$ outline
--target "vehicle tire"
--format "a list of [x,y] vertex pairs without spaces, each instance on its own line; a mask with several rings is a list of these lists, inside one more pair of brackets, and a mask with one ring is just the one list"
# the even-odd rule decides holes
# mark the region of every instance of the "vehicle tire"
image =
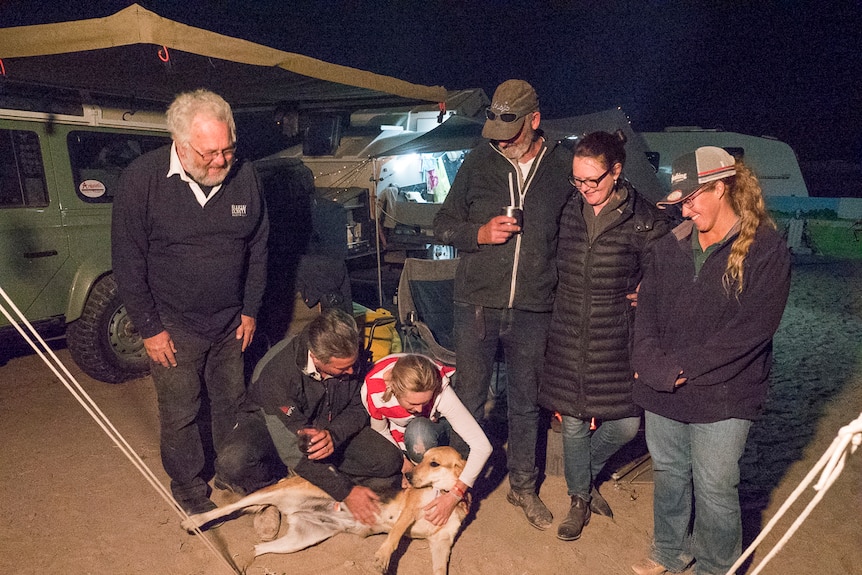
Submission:
[[149,371],[149,361],[143,343],[143,339],[131,323],[125,307],[119,298],[116,281],[111,273],[98,280],[93,288],[86,302],[80,318],[68,324],[66,332],[67,345],[74,361],[86,374],[97,380],[108,383],[118,383],[146,375]]

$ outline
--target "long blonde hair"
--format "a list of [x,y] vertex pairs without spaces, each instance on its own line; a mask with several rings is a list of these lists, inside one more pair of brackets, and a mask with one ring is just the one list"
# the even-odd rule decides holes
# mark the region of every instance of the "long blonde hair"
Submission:
[[740,219],[740,231],[731,248],[722,282],[727,292],[734,291],[737,298],[742,293],[744,286],[744,263],[754,239],[757,228],[762,224],[768,225],[775,229],[776,225],[767,211],[759,182],[756,176],[741,160],[737,159],[735,164],[736,174],[722,180],[726,186],[731,207]]
[[442,379],[436,364],[428,357],[418,354],[408,354],[399,358],[388,374],[384,375],[384,380],[386,384],[386,389],[382,397],[383,401],[389,401],[393,395],[399,397],[408,392],[439,391],[442,386]]

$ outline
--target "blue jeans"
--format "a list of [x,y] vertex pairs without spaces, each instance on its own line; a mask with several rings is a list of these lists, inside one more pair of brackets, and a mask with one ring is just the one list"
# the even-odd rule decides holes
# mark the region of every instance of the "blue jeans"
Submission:
[[453,385],[460,399],[478,422],[482,422],[498,344],[502,344],[507,372],[508,442],[507,458],[510,484],[513,489],[535,491],[538,474],[536,455],[539,419],[539,409],[537,401],[539,372],[543,362],[551,314],[531,312],[513,309],[498,309],[469,305],[456,302],[454,308],[454,322],[457,363],[457,371]]
[[217,454],[235,422],[237,410],[245,395],[244,368],[241,347],[242,340],[236,340],[233,330],[220,340],[214,342],[199,336],[175,324],[165,324],[176,347],[177,366],[168,368],[151,361],[151,373],[157,394],[160,423],[160,448],[163,467],[170,478],[173,496],[183,507],[207,497],[208,487],[201,475],[205,465],[205,455],[198,419],[204,389],[209,400],[212,440],[213,446]]
[[577,496],[586,501],[591,501],[590,492],[595,480],[611,456],[636,436],[640,426],[640,416],[602,421],[598,429],[591,433],[589,421],[569,416],[562,416],[562,435],[564,458],[564,470],[569,496]]
[[[404,441],[407,455],[414,464],[421,462],[426,451],[434,447],[451,445],[450,437],[457,437],[446,418],[441,418],[436,423],[425,417],[415,417],[405,426]],[[462,457],[466,457],[466,453],[461,453]]]
[[707,424],[686,424],[646,411],[645,427],[647,444],[652,458],[655,484],[654,505],[654,542],[652,558],[674,572],[681,571],[694,560],[694,573],[698,575],[720,575],[726,573],[741,553],[742,529],[738,492],[739,476],[739,460],[742,455],[751,423],[747,420],[729,419]]

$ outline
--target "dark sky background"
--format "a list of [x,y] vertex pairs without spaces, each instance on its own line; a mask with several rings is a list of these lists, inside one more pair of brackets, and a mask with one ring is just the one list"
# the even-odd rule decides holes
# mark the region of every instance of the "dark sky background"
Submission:
[[[536,89],[546,118],[583,114],[619,106],[628,114],[636,131],[655,131],[670,125],[694,125],[776,137],[792,145],[802,161],[838,159],[862,162],[862,1],[762,1],[680,2],[676,1],[506,2],[439,0],[432,2],[395,1],[255,0],[139,0],[141,5],[167,18],[288,51],[429,85],[442,85],[449,89],[483,88],[490,98],[497,84],[509,78],[527,79]],[[75,2],[0,0],[0,27],[106,16],[133,3],[128,1]]]

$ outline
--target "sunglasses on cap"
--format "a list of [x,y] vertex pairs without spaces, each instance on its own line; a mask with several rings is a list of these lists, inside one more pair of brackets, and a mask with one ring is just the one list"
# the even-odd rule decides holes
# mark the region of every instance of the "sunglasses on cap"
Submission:
[[493,111],[489,108],[486,108],[485,114],[487,119],[493,121],[497,119],[505,123],[511,123],[515,121],[529,113],[529,112],[522,114],[510,113],[510,112],[498,114]]

